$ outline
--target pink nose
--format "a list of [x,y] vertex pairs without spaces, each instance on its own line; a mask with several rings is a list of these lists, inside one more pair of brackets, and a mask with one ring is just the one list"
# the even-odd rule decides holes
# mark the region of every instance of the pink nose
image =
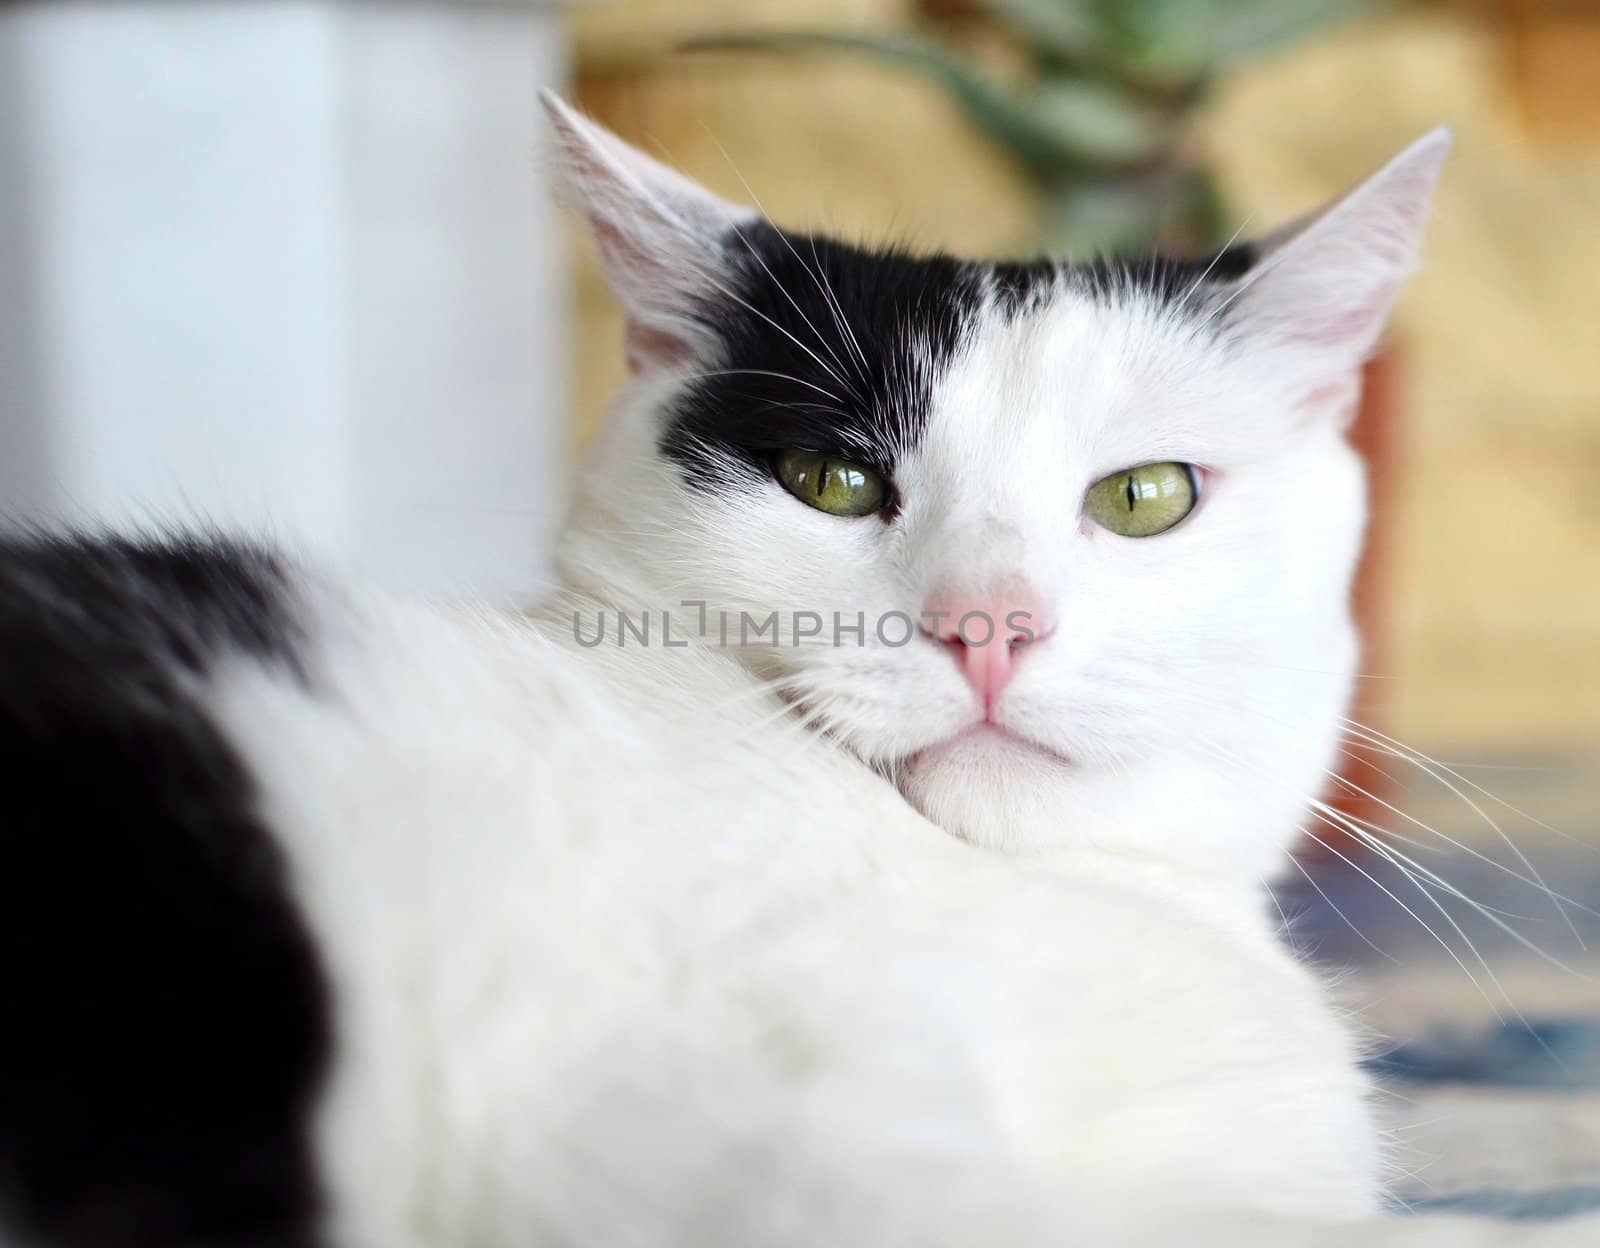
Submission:
[[1016,653],[1021,648],[1045,637],[1052,629],[1035,595],[1030,590],[1013,590],[1009,592],[970,596],[935,594],[923,608],[921,624],[923,631],[951,648],[967,680],[984,707],[987,717],[1014,673]]

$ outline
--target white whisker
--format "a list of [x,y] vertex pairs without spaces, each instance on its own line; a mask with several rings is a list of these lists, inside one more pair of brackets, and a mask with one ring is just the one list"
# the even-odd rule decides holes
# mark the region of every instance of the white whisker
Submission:
[[[829,308],[835,327],[847,337],[856,354],[858,375],[865,384],[869,381],[864,370],[866,358],[838,303],[820,270],[820,261],[815,272],[807,266],[790,241],[786,232],[774,224],[773,228],[804,271],[811,275]],[[770,224],[771,218],[763,204],[726,149],[707,126],[701,125],[742,185],[759,212]],[[826,341],[787,290],[773,277],[774,281],[818,337],[826,345]],[[771,277],[771,271],[740,232],[739,237]],[[829,353],[843,369],[844,365],[829,347]],[[815,257],[814,241],[811,248]]]
[[1586,947],[1575,925],[1562,904],[1563,900],[1551,890],[1532,863],[1495,820],[1454,784],[1444,778],[1425,756],[1380,733],[1346,717],[1341,717],[1348,728],[1366,735],[1368,740],[1394,746],[1396,757],[1406,757],[1441,783],[1477,813],[1511,850],[1522,865],[1551,899],[1552,903],[1580,947]]
[[[1505,1017],[1471,969],[1449,942],[1388,886],[1333,844],[1301,825],[1299,831],[1357,872],[1397,905],[1438,944],[1470,980],[1498,1019],[1503,1022]],[[1409,872],[1403,872],[1408,880],[1435,909],[1466,948],[1512,1014],[1537,1039],[1537,1033],[1515,1004],[1482,953],[1456,920],[1425,885]],[[1360,837],[1360,831],[1346,821],[1346,816],[1326,804],[1299,794],[1315,817],[1325,824]],[[1215,742],[1201,740],[1203,744],[1220,758],[1241,769],[1248,769],[1271,782],[1273,778]],[[1373,838],[1362,841],[1384,856],[1398,852],[1383,846]],[[1471,903],[1458,889],[1452,892]],[[1288,791],[1294,792],[1292,786],[1280,785]]]
[[1233,245],[1248,226],[1254,215],[1253,213],[1246,216],[1239,226],[1223,245],[1201,273],[1186,291],[1179,302],[1180,306],[1187,305],[1192,296],[1200,289],[1217,264]]

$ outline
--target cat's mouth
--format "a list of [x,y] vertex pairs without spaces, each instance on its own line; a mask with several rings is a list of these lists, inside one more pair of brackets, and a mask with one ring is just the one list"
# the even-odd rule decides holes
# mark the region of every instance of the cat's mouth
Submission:
[[1062,765],[1071,765],[1071,759],[1052,747],[989,720],[983,720],[969,725],[953,735],[916,752],[909,761],[913,767],[944,762],[951,759],[982,757],[1003,759],[1006,754],[1049,760]]

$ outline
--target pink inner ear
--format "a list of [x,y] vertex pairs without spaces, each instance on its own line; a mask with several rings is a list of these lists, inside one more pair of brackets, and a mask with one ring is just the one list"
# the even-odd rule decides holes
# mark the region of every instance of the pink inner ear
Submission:
[[[625,306],[644,307],[651,303],[651,294],[669,288],[671,274],[659,257],[609,220],[594,218],[594,232],[611,286],[621,295]],[[675,334],[638,321],[633,315],[629,315],[622,345],[630,372],[637,376],[681,364],[690,358],[693,347]]]
[[1295,336],[1318,345],[1339,346],[1364,340],[1374,335],[1392,297],[1392,290],[1378,290],[1369,293],[1367,297],[1347,306],[1327,305],[1307,315],[1303,323],[1303,330]]
[[[592,224],[606,269],[615,288],[628,300],[629,292],[639,293],[663,282],[667,275],[665,267],[648,249],[639,245],[623,230],[608,222],[596,219]],[[690,345],[671,333],[642,323],[630,316],[625,329],[624,350],[630,372],[637,376],[658,369],[683,363],[691,353]]]
[[624,349],[630,372],[638,376],[660,369],[684,363],[691,355],[691,348],[680,339],[664,331],[644,325],[630,319],[625,330]]
[[613,279],[635,285],[657,280],[664,274],[663,266],[646,248],[639,245],[622,229],[603,218],[595,217],[592,221],[593,231],[605,265]]

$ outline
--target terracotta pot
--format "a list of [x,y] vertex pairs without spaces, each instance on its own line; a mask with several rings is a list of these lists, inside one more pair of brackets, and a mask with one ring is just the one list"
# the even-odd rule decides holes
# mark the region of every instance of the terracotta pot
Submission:
[[[1385,731],[1386,676],[1389,653],[1390,556],[1393,536],[1394,487],[1397,473],[1399,383],[1403,367],[1403,349],[1393,343],[1364,367],[1362,399],[1349,438],[1365,462],[1368,476],[1369,518],[1364,548],[1353,586],[1354,609],[1362,640],[1362,651],[1349,716],[1381,733]],[[1347,743],[1336,767],[1340,778],[1330,783],[1323,799],[1350,816],[1387,826],[1394,818],[1382,803],[1394,800],[1390,761],[1369,749],[1354,749]],[[1358,839],[1323,822],[1315,827],[1317,836],[1348,857],[1361,847]],[[1304,848],[1306,857],[1330,856],[1332,851],[1311,841]]]

